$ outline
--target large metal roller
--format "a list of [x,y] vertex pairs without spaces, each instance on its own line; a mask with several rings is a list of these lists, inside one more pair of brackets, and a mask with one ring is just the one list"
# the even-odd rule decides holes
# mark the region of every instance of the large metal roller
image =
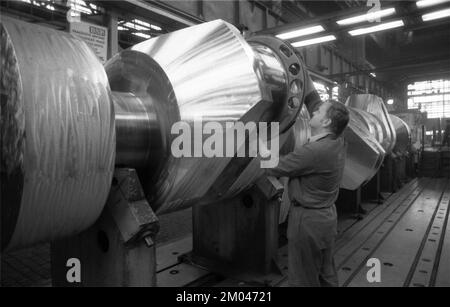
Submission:
[[[227,123],[280,122],[280,145],[300,146],[307,141],[309,134],[309,116],[303,104],[308,91],[309,77],[303,64],[289,44],[270,36],[256,36],[246,42],[233,26],[219,19],[148,40],[118,54],[103,67],[85,43],[68,34],[2,17],[1,30],[1,177],[2,249],[19,247],[74,234],[87,228],[97,219],[104,206],[110,187],[114,166],[136,168],[151,207],[159,214],[182,209],[194,204],[207,203],[234,196],[251,186],[262,174],[259,158],[233,156],[241,146],[247,145],[245,139],[234,139],[234,150],[230,157],[204,157],[201,148],[189,148],[193,156],[175,157],[171,147],[177,135],[173,133],[174,124],[181,122],[191,131],[191,142],[195,130],[203,128],[201,124],[212,123],[225,135],[229,133]],[[384,152],[378,141],[388,150],[395,141],[395,134],[383,108],[365,100],[348,101],[354,108],[346,137],[349,141],[349,150],[343,186],[354,189],[370,178],[378,168]],[[201,133],[202,142],[210,136]],[[250,128],[248,134],[257,129]]]
[[373,115],[381,122],[380,125],[383,131],[383,141],[380,143],[388,155],[391,152],[395,145],[396,141],[396,132],[386,107],[383,102],[381,98],[375,95],[369,94],[358,94],[349,96],[346,102],[346,106],[356,109],[362,110]]
[[[118,156],[137,167],[151,205],[158,214],[179,210],[200,202],[207,202],[234,195],[252,184],[260,172],[259,162],[252,158],[216,157],[203,157],[201,147],[192,135],[206,124],[214,121],[222,130],[224,137],[230,130],[226,124],[238,121],[245,123],[279,121],[281,131],[287,130],[294,122],[301,109],[306,75],[305,69],[291,48],[285,43],[273,37],[256,37],[248,44],[234,27],[220,19],[147,40],[116,56],[106,64],[106,70],[113,93],[115,104],[127,105],[123,97],[138,97],[140,102],[131,103],[147,110],[148,117],[144,117],[153,141],[147,145],[146,153],[139,155],[139,161],[130,161],[138,158],[132,154],[135,149],[122,152],[118,145]],[[175,123],[181,121],[192,134],[191,157],[173,157],[170,147],[177,135],[170,132]],[[235,140],[233,154],[246,143]],[[118,144],[121,133],[119,128],[124,125],[117,125]]]
[[101,64],[88,46],[68,34],[25,23],[2,16],[0,28],[1,34],[1,116],[0,120],[1,142],[1,231],[2,249],[19,247],[80,232],[94,223],[103,209],[110,187],[114,167],[115,139],[114,118],[107,77]]
[[369,181],[376,173],[382,164],[385,154],[391,153],[396,143],[396,130],[393,124],[386,108],[381,98],[377,96],[369,94],[350,95],[345,103],[349,111],[350,119],[349,124],[345,132],[345,137],[348,143],[347,156],[341,187],[350,190],[354,190]]
[[200,118],[205,122],[215,121],[222,125],[227,122],[274,121],[280,122],[281,131],[288,131],[299,115],[305,93],[306,70],[289,45],[275,38],[257,37],[248,44],[233,26],[219,20],[174,32],[142,43],[122,52],[107,63],[105,70],[87,45],[69,34],[2,17],[1,31],[2,37],[1,172],[2,250],[20,247],[43,241],[48,241],[80,232],[90,226],[98,217],[104,206],[110,187],[114,166],[137,168],[148,199],[154,210],[161,213],[182,209],[196,203],[232,196],[250,186],[257,178],[258,160],[253,158],[221,158],[191,157],[175,158],[169,150],[175,136],[170,132],[174,122],[183,121],[194,129]]
[[373,119],[369,113],[348,107],[350,118],[348,126],[344,132],[344,134],[347,144],[347,154],[341,187],[350,190],[355,190],[370,180],[375,175],[382,163],[385,155],[385,151],[377,139],[381,137],[379,133],[381,128]]
[[396,143],[394,149],[393,147],[393,152],[400,155],[405,154],[410,150],[411,140],[411,132],[409,126],[400,118],[395,115],[390,114],[390,117],[395,128],[396,132]]

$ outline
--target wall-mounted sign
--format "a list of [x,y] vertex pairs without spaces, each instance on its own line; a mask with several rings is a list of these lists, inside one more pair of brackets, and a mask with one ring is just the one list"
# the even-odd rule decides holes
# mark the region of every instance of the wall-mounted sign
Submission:
[[70,33],[76,36],[86,42],[88,46],[92,49],[97,56],[103,65],[107,60],[108,31],[107,27],[104,27],[84,22],[71,22],[70,25]]

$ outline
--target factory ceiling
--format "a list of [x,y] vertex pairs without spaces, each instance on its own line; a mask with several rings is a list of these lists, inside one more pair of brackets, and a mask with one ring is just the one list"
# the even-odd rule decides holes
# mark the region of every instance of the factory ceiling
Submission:
[[[441,78],[450,76],[450,17],[425,22],[421,19],[422,14],[450,8],[450,1],[419,9],[414,1],[380,1],[380,8],[395,8],[395,15],[383,18],[387,21],[401,18],[404,23],[403,27],[364,35],[364,48],[366,61],[371,64],[352,74],[366,74],[370,72],[376,73],[377,77],[386,82],[408,82],[415,79],[424,78]],[[265,8],[285,25],[263,30],[258,33],[278,34],[289,29],[315,24],[323,25],[326,34],[332,34],[336,36],[336,41],[327,43],[331,48],[340,49],[346,48],[339,42],[357,40],[348,34],[348,30],[363,25],[339,26],[335,20],[367,12],[373,8],[367,4],[377,4],[376,0],[360,1],[353,0],[349,1],[304,1],[249,1],[254,4]],[[153,20],[163,31],[148,32],[153,36],[169,32],[205,21],[200,18],[176,9],[169,2],[132,0],[126,1],[84,1],[88,3],[95,3],[118,13],[118,20],[123,22],[139,16],[146,20]],[[42,1],[1,1],[2,14],[7,14],[13,11],[25,20],[40,23],[44,23],[58,29],[64,29],[68,26],[65,17],[67,6],[55,4],[56,10],[50,11],[42,7],[34,6],[29,3]],[[143,39],[120,33],[119,43],[125,48],[138,42]],[[90,16],[86,16],[87,20],[102,22],[101,12]],[[343,76],[330,74],[330,78],[337,80]],[[56,1],[62,4],[66,1]]]
[[[450,2],[444,2],[428,7],[418,8],[415,1],[380,1],[380,9],[389,8],[395,8],[397,14],[381,19],[387,21],[401,18],[404,23],[403,27],[365,35],[365,58],[373,66],[365,70],[356,73],[363,73],[374,72],[385,81],[405,82],[417,79],[450,77],[450,17],[424,22],[421,17],[424,14],[450,8]],[[343,16],[352,16],[361,12],[367,12],[372,9],[369,5],[378,1],[283,1],[281,15],[288,19],[289,25],[270,29],[262,32],[275,34],[294,26],[298,27],[317,22],[324,26],[327,32],[335,34],[338,40],[350,37],[345,29],[336,24],[336,20]],[[329,77],[340,78],[339,74]],[[339,44],[329,43],[335,47]],[[357,24],[350,28],[358,28]]]

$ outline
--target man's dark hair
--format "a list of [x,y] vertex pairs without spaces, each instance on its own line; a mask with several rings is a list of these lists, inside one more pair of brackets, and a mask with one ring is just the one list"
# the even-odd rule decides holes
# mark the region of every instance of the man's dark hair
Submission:
[[327,102],[331,104],[327,111],[327,115],[331,122],[330,128],[333,133],[337,136],[340,136],[346,127],[349,121],[349,113],[346,106],[343,104],[337,101],[333,100],[328,100]]

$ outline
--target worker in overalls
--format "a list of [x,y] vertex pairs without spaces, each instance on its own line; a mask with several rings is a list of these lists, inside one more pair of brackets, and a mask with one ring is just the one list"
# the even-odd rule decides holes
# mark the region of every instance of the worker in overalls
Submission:
[[317,98],[315,106],[307,104],[308,108],[315,108],[310,121],[311,131],[311,138],[307,144],[280,158],[278,166],[271,169],[266,169],[266,175],[278,177],[289,177],[288,193],[291,204],[289,215],[287,235],[288,241],[288,256],[289,286],[338,286],[337,274],[333,258],[333,252],[337,231],[337,216],[335,204],[339,192],[339,188],[343,173],[346,153],[346,146],[341,135],[349,122],[349,115],[345,106],[337,101],[318,102]]

